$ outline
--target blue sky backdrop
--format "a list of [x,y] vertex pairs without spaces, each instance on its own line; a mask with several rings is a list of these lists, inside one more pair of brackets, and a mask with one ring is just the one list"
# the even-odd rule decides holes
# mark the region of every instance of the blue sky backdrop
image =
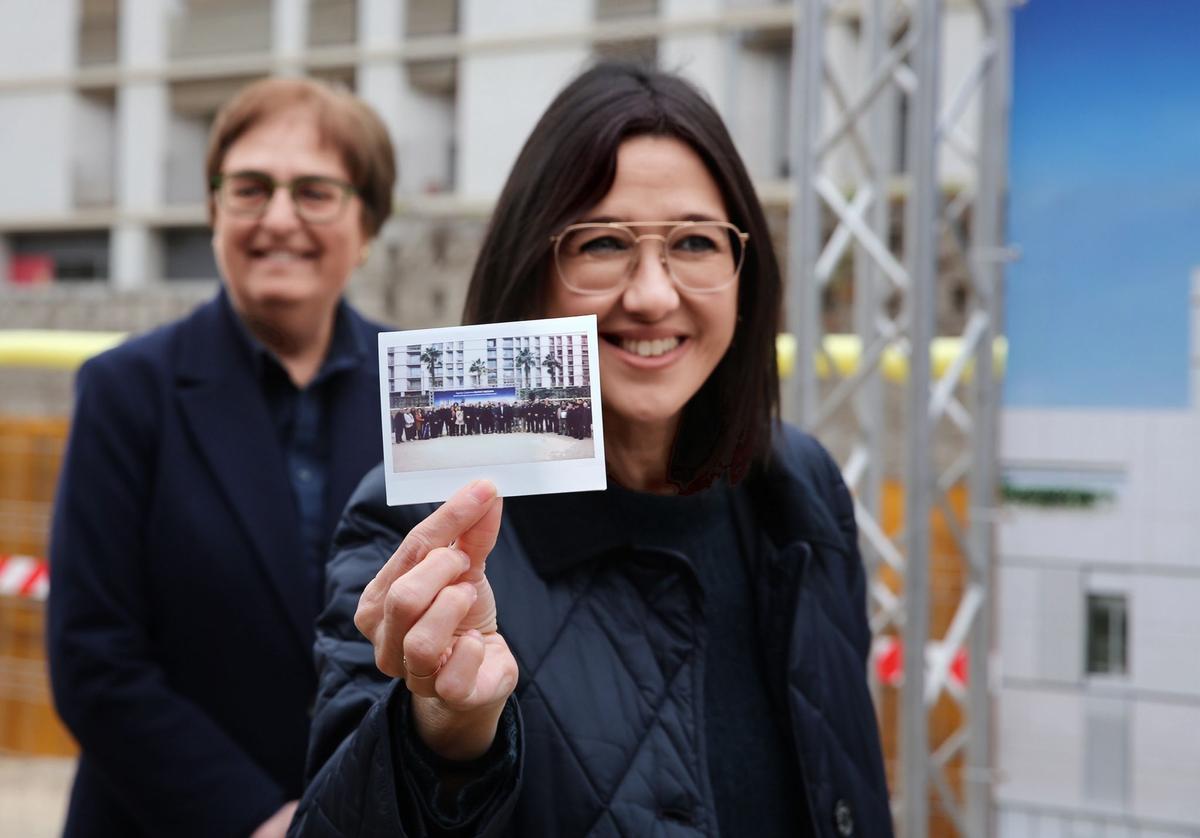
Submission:
[[1023,256],[1009,267],[1005,292],[1006,330],[1010,346],[1004,399],[1008,406],[1182,408],[1189,404],[1189,292],[1191,271],[1200,265],[1200,0],[1033,0],[1015,13],[1013,98],[1010,162],[1009,240],[1020,248]]

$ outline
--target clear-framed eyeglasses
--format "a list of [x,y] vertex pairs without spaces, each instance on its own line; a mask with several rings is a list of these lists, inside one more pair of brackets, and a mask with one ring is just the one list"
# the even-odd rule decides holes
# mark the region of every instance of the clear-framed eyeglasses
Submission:
[[[594,295],[609,293],[624,287],[634,275],[639,257],[640,243],[645,240],[658,241],[661,248],[659,258],[675,285],[687,291],[697,293],[713,293],[727,288],[736,280],[744,259],[749,236],[731,223],[720,221],[645,221],[641,222],[590,222],[570,225],[549,240],[554,244],[554,259],[559,279],[569,289],[579,294]],[[637,233],[642,228],[656,228],[667,233]]]
[[243,217],[261,217],[266,211],[277,189],[283,188],[288,190],[297,216],[306,222],[318,224],[334,222],[341,214],[356,190],[352,184],[335,178],[316,175],[301,176],[288,181],[277,181],[266,173],[255,171],[239,171],[214,175],[211,186],[219,206],[230,214]]

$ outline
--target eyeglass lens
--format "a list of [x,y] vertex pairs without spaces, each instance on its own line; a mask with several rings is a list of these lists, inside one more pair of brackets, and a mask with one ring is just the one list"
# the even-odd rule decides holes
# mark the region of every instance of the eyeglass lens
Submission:
[[[631,229],[599,225],[578,227],[565,233],[558,242],[557,251],[558,266],[564,282],[577,291],[592,293],[609,290],[623,284],[636,268],[639,256],[638,237]],[[722,225],[691,224],[672,228],[662,245],[668,271],[679,285],[689,290],[704,291],[721,288],[732,280],[741,263],[742,241],[733,229]]]
[[346,199],[346,193],[336,181],[318,176],[299,177],[288,183],[278,184],[270,178],[260,173],[234,173],[223,178],[220,189],[221,205],[230,212],[241,215],[258,215],[266,210],[277,186],[288,187],[298,216],[309,221],[330,221],[338,215]]

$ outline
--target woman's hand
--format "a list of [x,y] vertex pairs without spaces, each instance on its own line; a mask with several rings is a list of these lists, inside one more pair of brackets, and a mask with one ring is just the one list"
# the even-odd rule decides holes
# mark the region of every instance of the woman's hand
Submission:
[[483,755],[492,744],[501,711],[517,683],[518,666],[497,628],[496,602],[485,574],[485,561],[497,539],[503,506],[491,482],[477,481],[464,487],[413,529],[364,590],[355,615],[355,625],[374,645],[376,665],[384,674],[403,679],[412,695],[413,722],[423,742],[442,758],[464,761]]

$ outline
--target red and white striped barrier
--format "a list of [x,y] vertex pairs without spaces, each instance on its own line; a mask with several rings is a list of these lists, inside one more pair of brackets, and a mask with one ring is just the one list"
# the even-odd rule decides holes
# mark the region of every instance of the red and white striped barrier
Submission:
[[[875,638],[872,651],[876,677],[881,684],[894,687],[903,684],[904,662],[904,653],[901,641],[895,635],[886,635]],[[966,650],[959,648],[950,661],[947,674],[950,688],[955,689],[963,689],[968,679]],[[927,648],[927,663],[932,653],[941,651],[942,644],[930,642]]]
[[43,601],[47,598],[49,587],[48,565],[45,561],[34,557],[21,555],[0,555],[0,595],[22,597]]

